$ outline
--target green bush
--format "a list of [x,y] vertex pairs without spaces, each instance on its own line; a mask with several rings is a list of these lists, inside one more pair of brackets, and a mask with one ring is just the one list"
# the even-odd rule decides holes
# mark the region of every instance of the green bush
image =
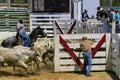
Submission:
[[113,2],[113,6],[120,6],[120,0],[114,0]]
[[6,0],[0,0],[0,3],[6,3]]
[[111,6],[110,3],[112,1],[112,6],[120,6],[120,0],[104,0],[100,0],[100,5],[103,6]]
[[22,4],[26,3],[26,0],[14,0],[13,3]]

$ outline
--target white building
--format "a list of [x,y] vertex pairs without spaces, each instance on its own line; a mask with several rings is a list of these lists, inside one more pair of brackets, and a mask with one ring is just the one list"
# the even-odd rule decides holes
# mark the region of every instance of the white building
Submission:
[[[99,3],[99,0],[91,0],[93,1],[89,0],[30,0],[30,31],[34,30],[32,29],[38,26],[40,26],[45,29],[52,30],[53,28],[53,21],[56,20],[72,20],[70,19],[80,20],[81,18],[81,14],[83,10],[83,9],[87,9],[88,11],[89,16],[96,15],[96,9],[99,5],[100,1]],[[48,30],[48,34],[50,34],[53,32],[49,31]]]

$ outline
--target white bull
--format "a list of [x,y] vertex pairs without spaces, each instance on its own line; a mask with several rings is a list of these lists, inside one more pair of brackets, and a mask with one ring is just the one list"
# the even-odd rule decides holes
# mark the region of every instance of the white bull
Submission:
[[42,59],[36,51],[33,52],[35,53],[31,53],[31,51],[34,51],[30,49],[32,48],[26,47],[19,45],[20,46],[16,46],[12,48],[17,52],[15,53],[21,54],[22,52],[21,59],[22,57],[22,61],[23,59],[25,63],[28,64],[32,62],[33,61],[35,66],[35,64],[36,64],[35,68],[36,66],[38,70],[40,67],[40,63],[42,60]]
[[36,42],[34,44],[34,48],[36,52],[37,50],[37,52],[41,58],[42,58],[44,63],[47,64],[53,63],[51,64],[53,64],[54,48],[53,40],[46,38],[37,38]]
[[40,59],[36,53],[35,52],[35,51],[30,50],[30,48],[25,47],[21,46],[17,46],[12,49],[10,48],[6,48],[0,47],[0,63],[2,63],[3,62],[13,66],[19,66],[23,68],[27,71],[28,67],[27,63],[31,62],[33,60],[40,61]]

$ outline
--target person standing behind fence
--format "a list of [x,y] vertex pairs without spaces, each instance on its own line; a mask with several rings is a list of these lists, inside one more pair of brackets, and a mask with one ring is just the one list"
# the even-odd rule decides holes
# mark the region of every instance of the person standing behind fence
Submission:
[[86,12],[88,12],[85,8],[84,11],[82,14],[82,20],[83,22],[88,21],[89,17],[88,13]]
[[120,19],[120,15],[118,10],[115,11],[115,16],[116,24],[119,23]]
[[83,51],[84,63],[82,70],[84,74],[87,74],[85,75],[90,76],[90,73],[92,65],[92,58],[91,47],[93,43],[94,42],[89,40],[88,41],[87,36],[83,36],[82,39],[82,41],[80,43],[80,49]]
[[116,33],[120,33],[120,15],[117,9],[115,12],[115,14],[116,26]]
[[16,36],[17,40],[19,35],[20,36],[24,39],[24,46],[28,47],[30,43],[30,41],[29,37],[26,33],[25,30],[25,26],[23,24],[23,20],[21,19],[19,19],[19,21],[16,28],[17,28],[17,32]]
[[101,7],[97,7],[97,9],[96,18],[98,22],[97,21],[98,24],[96,26],[96,32],[99,33],[103,33],[103,25],[98,23],[103,23],[101,15],[102,10],[101,12],[102,7],[101,9]]
[[115,33],[115,24],[116,26],[115,19],[115,13],[114,9],[110,8],[109,18],[109,22],[111,22],[112,31],[110,32]]
[[100,14],[101,12],[101,9],[100,11],[101,7],[97,7],[96,19],[99,21],[100,20],[101,20]]
[[109,12],[110,17],[109,15],[109,19],[112,23],[113,20],[115,20],[115,10],[111,8],[110,9],[110,14]]
[[110,28],[108,26],[108,15],[106,11],[105,12],[103,8],[100,8],[100,17],[103,23],[103,33],[107,33],[110,32]]
[[89,18],[87,11],[88,12],[85,8],[84,11],[82,14],[82,29],[83,27],[82,31],[83,33],[87,33],[88,31],[88,27],[87,22]]

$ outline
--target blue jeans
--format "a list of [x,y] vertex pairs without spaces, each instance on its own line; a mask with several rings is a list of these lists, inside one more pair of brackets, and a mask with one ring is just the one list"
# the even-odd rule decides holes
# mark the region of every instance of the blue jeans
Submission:
[[21,34],[20,32],[20,36],[24,39],[24,46],[28,47],[30,43],[30,40],[28,34],[27,36],[25,32],[22,32]]
[[83,71],[86,75],[90,75],[90,73],[92,65],[92,54],[89,52],[84,52],[83,54],[84,60]]

